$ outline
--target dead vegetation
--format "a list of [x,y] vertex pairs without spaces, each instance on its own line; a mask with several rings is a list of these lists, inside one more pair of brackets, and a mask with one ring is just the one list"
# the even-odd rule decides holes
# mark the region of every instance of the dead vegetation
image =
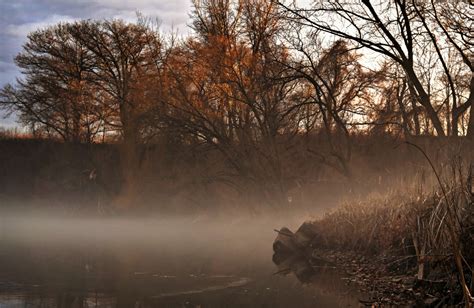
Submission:
[[[440,170],[433,169],[439,179],[438,188],[429,193],[395,192],[361,201],[347,202],[311,224],[308,233],[308,224],[281,242],[282,232],[276,240],[281,244],[292,242],[294,246],[302,248],[311,265],[315,260],[324,259],[343,268],[352,276],[351,280],[362,286],[365,291],[377,293],[376,302],[399,303],[404,298],[405,302],[429,299],[429,305],[464,304],[467,308],[472,306],[474,247],[474,217],[473,166],[458,158]],[[310,245],[300,240],[302,232],[311,238]],[[281,252],[277,244],[275,252]],[[397,286],[393,287],[395,277]]]

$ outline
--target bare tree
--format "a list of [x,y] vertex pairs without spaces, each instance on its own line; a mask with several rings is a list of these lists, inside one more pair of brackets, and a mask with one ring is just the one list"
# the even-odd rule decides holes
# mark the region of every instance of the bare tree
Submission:
[[308,89],[297,106],[313,105],[313,126],[318,123],[325,135],[328,146],[328,151],[309,149],[313,154],[318,156],[323,164],[328,165],[347,177],[351,177],[350,163],[352,150],[351,131],[351,124],[355,123],[354,118],[361,118],[367,115],[362,110],[364,103],[375,100],[373,90],[383,78],[383,74],[379,71],[364,69],[359,62],[359,56],[344,40],[338,40],[325,49],[316,41],[311,41],[303,37],[304,33],[301,28],[297,26],[300,31],[293,29],[292,34],[285,33],[286,37],[293,49],[294,59],[282,63],[288,70],[288,74],[297,80]]
[[409,83],[409,89],[423,107],[437,134],[442,137],[446,134],[439,116],[428,90],[428,85],[423,83],[423,79],[416,67],[417,58],[425,56],[424,51],[418,43],[426,39],[426,30],[423,26],[423,21],[418,18],[417,5],[414,1],[398,0],[387,1],[374,4],[370,0],[356,1],[339,1],[328,0],[316,3],[311,9],[302,9],[287,5],[282,2],[278,2],[290,15],[293,20],[304,25],[351,41],[374,52],[390,59],[401,66]]
[[162,64],[162,41],[158,34],[144,25],[138,24],[128,24],[122,21],[109,21],[97,22],[85,21],[72,25],[71,32],[74,38],[87,47],[92,56],[92,61],[89,71],[89,82],[99,88],[109,99],[104,101],[102,107],[104,111],[106,124],[117,129],[123,137],[122,150],[122,167],[125,183],[125,189],[128,193],[133,194],[138,166],[137,149],[140,142],[140,120],[151,106],[147,104],[150,100],[145,97],[151,96],[151,91],[143,87],[148,81],[159,73],[159,68]]
[[23,46],[23,51],[14,59],[25,77],[17,80],[17,86],[7,85],[1,92],[2,107],[12,112],[17,112],[24,124],[51,132],[66,141],[73,142],[92,142],[102,126],[100,114],[94,99],[95,86],[86,83],[92,59],[91,54],[85,45],[73,38],[68,24],[61,24],[31,33],[28,37],[27,43]]
[[[452,125],[454,134],[457,134],[459,117],[470,107],[470,113],[467,131],[467,136],[474,140],[474,53],[473,34],[474,20],[472,17],[474,13],[474,7],[466,2],[462,1],[455,3],[442,3],[431,0],[428,4],[424,3],[426,7],[425,10],[435,25],[439,28],[437,32],[429,29],[428,23],[418,9],[418,14],[422,20],[424,25],[427,30],[441,60],[453,98],[452,115]],[[456,90],[455,85],[457,80],[453,73],[449,68],[449,62],[445,61],[441,55],[439,43],[441,41],[437,36],[439,31],[444,37],[449,47],[454,50],[458,57],[462,61],[455,61],[462,63],[468,68],[470,75],[469,81],[466,87]],[[459,96],[458,100],[455,96]]]

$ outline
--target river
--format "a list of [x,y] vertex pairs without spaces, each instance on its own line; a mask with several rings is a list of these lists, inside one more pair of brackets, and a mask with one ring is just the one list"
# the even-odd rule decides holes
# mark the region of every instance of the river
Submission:
[[294,229],[303,221],[303,217],[281,218],[213,218],[209,217],[193,218],[136,218],[132,219],[112,218],[33,217],[21,215],[3,215],[0,219],[0,308],[25,307],[293,307],[339,307],[358,306],[358,293],[346,286],[341,274],[335,268],[323,267],[317,270],[309,282],[303,283],[292,273],[285,275],[275,274],[278,270],[272,261],[272,243],[276,235],[274,230],[284,225]]

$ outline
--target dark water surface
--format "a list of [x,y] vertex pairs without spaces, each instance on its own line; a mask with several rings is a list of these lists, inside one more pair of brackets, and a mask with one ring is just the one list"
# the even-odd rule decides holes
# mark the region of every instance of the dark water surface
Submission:
[[272,243],[276,235],[273,229],[286,225],[294,229],[305,219],[270,219],[240,218],[216,219],[208,218],[196,219],[178,218],[156,219],[126,219],[34,218],[15,215],[3,215],[0,220],[0,307],[216,307],[345,307],[358,305],[358,294],[346,286],[337,270],[323,266],[311,279],[311,283],[301,283],[293,273],[285,276],[273,274],[278,270],[272,262]]

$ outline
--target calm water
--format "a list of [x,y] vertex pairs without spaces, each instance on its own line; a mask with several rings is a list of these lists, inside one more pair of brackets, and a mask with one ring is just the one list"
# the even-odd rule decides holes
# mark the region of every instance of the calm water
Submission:
[[191,219],[179,218],[126,220],[114,218],[104,219],[38,218],[4,215],[0,219],[0,307],[336,307],[358,306],[358,293],[348,290],[338,272],[331,268],[322,268],[310,279],[312,283],[301,283],[293,273],[285,276],[273,274],[279,270],[272,262],[272,242],[276,235],[273,229],[286,225],[294,229],[302,222],[303,218],[287,219]]

